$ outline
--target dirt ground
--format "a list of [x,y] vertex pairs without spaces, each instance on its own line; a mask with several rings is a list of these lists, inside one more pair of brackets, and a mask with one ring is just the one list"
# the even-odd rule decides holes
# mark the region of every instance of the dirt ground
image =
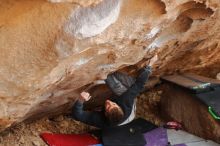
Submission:
[[[94,127],[91,127],[76,121],[72,119],[67,115],[60,115],[60,116],[52,118],[46,118],[46,117],[29,124],[22,123],[13,128],[2,133],[0,137],[0,146],[47,146],[47,144],[39,137],[40,133],[44,132],[59,133],[63,133],[67,134],[72,133],[82,133],[87,131],[93,128]],[[160,125],[162,122],[158,115],[158,104],[160,100],[160,96],[163,92],[159,90],[153,90],[144,93],[138,97],[137,106],[137,117],[142,117],[156,124],[156,125]]]

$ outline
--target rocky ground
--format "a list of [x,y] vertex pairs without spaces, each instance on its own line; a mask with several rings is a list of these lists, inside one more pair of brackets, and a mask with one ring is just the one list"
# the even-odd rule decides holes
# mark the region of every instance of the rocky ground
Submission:
[[[20,124],[10,130],[8,130],[2,133],[0,137],[0,146],[46,146],[46,143],[41,139],[39,135],[43,132],[60,133],[78,133],[85,132],[91,129],[93,127],[90,127],[81,123],[68,118],[68,115],[60,115],[60,116],[53,118],[48,118],[46,117],[32,123],[27,124],[23,123]],[[138,96],[137,109],[137,117],[143,117],[148,120],[158,125],[160,125],[162,122],[158,115],[159,108],[158,110],[158,105],[162,91],[158,90],[154,90],[143,93],[139,98]]]

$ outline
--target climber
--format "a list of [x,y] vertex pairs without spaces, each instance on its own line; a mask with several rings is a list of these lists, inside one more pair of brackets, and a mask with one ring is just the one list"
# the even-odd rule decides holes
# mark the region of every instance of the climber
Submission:
[[80,121],[86,124],[97,127],[98,128],[103,128],[109,126],[114,126],[127,124],[133,120],[135,116],[134,108],[136,108],[136,105],[134,105],[135,101],[135,97],[139,95],[140,92],[144,89],[144,85],[148,78],[151,72],[151,67],[157,60],[157,55],[151,59],[149,65],[143,68],[140,73],[136,80],[124,93],[117,97],[115,97],[105,101],[105,107],[102,111],[98,112],[92,111],[84,111],[83,108],[83,102],[88,101],[91,97],[89,93],[87,92],[82,92],[80,98],[76,102],[73,107],[72,112],[72,117],[76,120]]

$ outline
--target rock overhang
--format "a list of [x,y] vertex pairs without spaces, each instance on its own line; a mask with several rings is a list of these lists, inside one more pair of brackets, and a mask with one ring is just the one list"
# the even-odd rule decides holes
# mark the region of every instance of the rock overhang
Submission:
[[[45,1],[31,2],[10,0],[9,2],[3,2],[2,5],[12,9],[7,10],[3,8],[0,9],[1,13],[0,33],[2,34],[0,38],[1,50],[1,88],[0,103],[2,111],[0,113],[0,119],[1,130],[11,125],[39,114],[45,115],[58,107],[74,101],[78,96],[79,89],[95,80],[107,75],[109,73],[131,65],[138,65],[138,62],[147,60],[157,52],[160,59],[157,64],[156,71],[153,73],[158,75],[180,71],[189,71],[201,73],[208,67],[214,67],[212,74],[207,74],[212,76],[219,72],[217,64],[219,61],[218,53],[219,47],[218,43],[219,21],[219,6],[218,1],[194,1],[184,0],[180,1],[140,0],[141,1],[129,0],[125,1],[119,0],[87,1],[68,0],[60,1],[50,1],[55,3],[49,3]],[[7,17],[15,15],[16,13],[16,17]],[[22,6],[26,6],[25,10]]]

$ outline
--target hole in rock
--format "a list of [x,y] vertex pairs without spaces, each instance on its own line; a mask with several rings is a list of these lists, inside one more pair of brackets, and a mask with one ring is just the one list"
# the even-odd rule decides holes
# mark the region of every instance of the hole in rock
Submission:
[[186,32],[189,28],[190,30],[191,25],[193,21],[192,19],[186,16],[182,15],[178,16],[177,18],[173,23],[170,28],[172,31],[173,29],[173,33],[177,33]]
[[203,20],[211,16],[214,12],[212,9],[206,7],[206,5],[202,3],[197,3],[193,1],[192,2],[188,2],[183,4],[178,7],[179,11],[179,15],[177,16],[176,20],[171,23],[168,27],[163,30],[159,37],[154,40],[149,46],[148,48],[152,49],[158,47],[162,46],[162,45],[170,40],[176,39],[178,35],[185,32],[190,29],[193,22],[194,21],[199,20]]
[[207,8],[207,6],[203,3],[197,3],[193,1],[185,3],[180,6],[179,5],[180,12],[181,14],[179,15],[184,15],[194,20],[201,19],[206,19],[206,18],[211,16],[214,12],[211,8]]
[[190,30],[191,25],[193,22],[193,20],[202,20],[206,19],[206,18],[211,16],[214,12],[212,9],[208,8],[206,8],[206,5],[202,3],[197,3],[193,1],[194,2],[188,2],[180,6],[180,13],[179,15],[173,23],[169,28],[170,31],[172,31],[172,33],[186,32],[189,28]]
[[203,19],[207,19],[205,18],[210,17],[213,13],[212,9],[208,8],[207,9],[205,8],[191,8],[193,9],[189,9],[183,12],[182,15],[188,16],[190,18],[194,20]]
[[155,11],[159,14],[162,15],[160,14],[165,14],[166,12],[166,6],[164,2],[160,0],[147,0],[146,5],[150,5],[148,7],[154,11]]
[[187,2],[179,6],[180,11],[182,12],[189,9],[196,8],[206,8],[206,5],[202,3],[198,3],[194,1],[189,1],[191,2]]
[[122,13],[128,14],[126,13],[132,13],[136,15],[140,15],[138,16],[139,18],[141,15],[145,15],[147,17],[157,17],[161,15],[166,13],[166,7],[165,3],[160,0],[129,0],[124,4],[124,9],[122,9]]

